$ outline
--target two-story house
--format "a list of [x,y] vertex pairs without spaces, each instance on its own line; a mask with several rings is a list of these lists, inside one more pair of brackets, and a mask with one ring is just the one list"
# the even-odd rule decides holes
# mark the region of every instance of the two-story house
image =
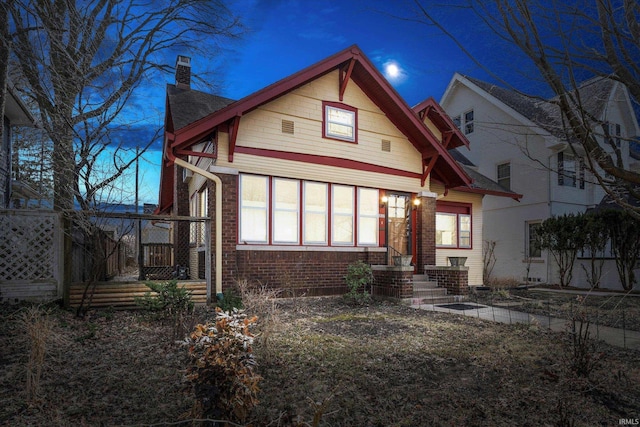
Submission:
[[[495,243],[496,264],[493,271],[493,277],[538,283],[557,283],[557,270],[550,254],[540,250],[534,243],[536,227],[547,218],[572,212],[583,212],[599,203],[605,193],[586,169],[584,160],[578,151],[576,155],[568,145],[562,131],[561,118],[558,111],[549,100],[526,96],[521,93],[456,73],[451,80],[441,100],[441,104],[470,142],[470,150],[466,155],[476,166],[479,172],[495,180],[504,188],[523,195],[519,202],[505,198],[489,198],[484,203],[484,240]],[[596,78],[584,82],[579,89],[585,108],[598,120],[609,125],[610,134],[621,151],[624,165],[634,167],[633,160],[629,154],[628,140],[640,133],[627,89],[623,85],[608,79]],[[613,261],[607,261],[601,287],[616,288],[620,286]],[[574,268],[573,286],[587,286],[579,259]]]

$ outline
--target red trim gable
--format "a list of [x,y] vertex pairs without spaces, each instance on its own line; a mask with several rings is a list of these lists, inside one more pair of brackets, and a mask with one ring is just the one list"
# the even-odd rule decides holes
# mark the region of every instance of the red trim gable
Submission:
[[422,121],[416,112],[410,108],[402,98],[356,45],[352,46],[290,76],[270,85],[207,116],[173,132],[174,140],[165,146],[165,155],[169,157],[178,150],[187,149],[207,136],[217,127],[228,127],[238,123],[238,118],[255,109],[335,70],[339,70],[339,78],[336,82],[339,94],[344,94],[348,83],[352,81],[382,110],[389,119],[408,139],[424,159],[428,159],[427,165],[433,162],[431,171],[447,188],[470,185],[471,179],[450,155],[447,150]]
[[423,121],[427,118],[432,121],[443,135],[443,143],[447,149],[455,148],[463,145],[469,148],[469,141],[461,131],[455,125],[449,116],[435,100],[431,97],[413,107],[413,109]]
[[225,107],[181,129],[175,131],[175,148],[181,148],[197,142],[215,127],[227,123],[235,117],[240,116],[334,70],[347,70],[343,79],[350,77],[409,139],[419,152],[425,157],[436,155],[443,158],[436,167],[442,168],[441,174],[447,186],[467,185],[472,181],[456,163],[420,119],[356,45],[354,45],[342,51]]

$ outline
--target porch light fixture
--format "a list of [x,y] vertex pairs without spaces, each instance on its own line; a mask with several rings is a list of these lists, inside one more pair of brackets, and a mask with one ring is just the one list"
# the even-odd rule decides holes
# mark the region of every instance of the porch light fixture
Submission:
[[417,208],[421,203],[420,199],[416,198],[412,200],[414,201],[413,202],[414,208]]
[[388,202],[388,198],[387,196],[383,196],[381,199],[381,201],[384,205],[385,204]]

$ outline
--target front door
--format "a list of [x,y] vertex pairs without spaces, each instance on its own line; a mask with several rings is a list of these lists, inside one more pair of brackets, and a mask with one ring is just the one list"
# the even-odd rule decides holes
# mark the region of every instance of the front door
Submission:
[[392,194],[387,195],[387,219],[389,264],[394,264],[391,257],[401,255],[412,255],[411,204],[411,200],[409,194]]

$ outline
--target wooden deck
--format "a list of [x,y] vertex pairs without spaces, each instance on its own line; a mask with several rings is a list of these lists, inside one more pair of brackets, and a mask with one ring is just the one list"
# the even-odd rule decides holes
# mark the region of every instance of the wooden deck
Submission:
[[[149,288],[142,282],[123,283],[113,282],[101,282],[95,285],[90,307],[101,308],[107,307],[124,308],[131,308],[136,307],[134,298],[144,296],[146,292],[151,292]],[[206,282],[194,281],[182,281],[177,284],[184,287],[191,291],[194,303],[199,304],[205,304],[207,299],[206,290]],[[70,291],[70,306],[74,308],[79,307],[86,284],[80,283],[72,285]],[[91,294],[91,288],[87,294]]]

